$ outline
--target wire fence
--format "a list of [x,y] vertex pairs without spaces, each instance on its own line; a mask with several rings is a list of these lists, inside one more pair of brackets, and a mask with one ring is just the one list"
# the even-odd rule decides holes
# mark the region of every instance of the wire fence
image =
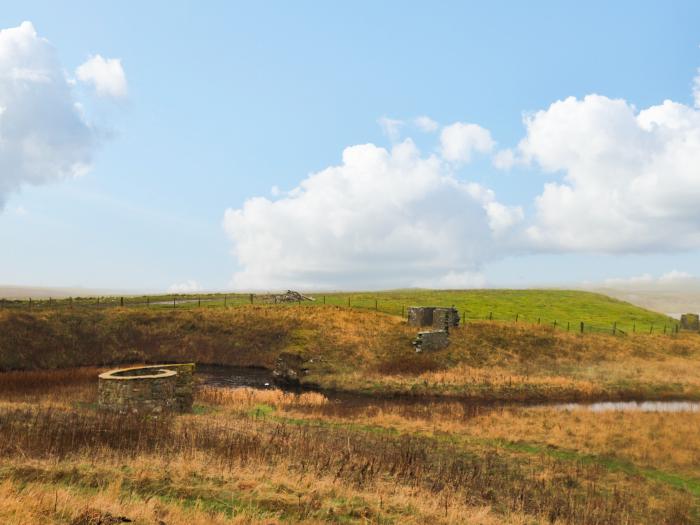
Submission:
[[[51,310],[126,308],[180,309],[209,308],[230,308],[248,305],[262,305],[280,307],[300,307],[316,305],[325,305],[375,311],[407,318],[409,304],[377,297],[357,296],[346,294],[340,294],[317,296],[315,300],[283,301],[276,299],[280,296],[248,294],[204,294],[200,296],[173,294],[174,295],[136,296],[114,296],[29,299],[0,299],[0,310],[32,311]],[[614,321],[607,323],[586,319],[568,320],[516,313],[501,314],[496,310],[475,310],[472,305],[449,304],[439,306],[452,306],[458,309],[462,322],[487,321],[502,323],[538,325],[556,330],[582,334],[608,334],[616,336],[624,336],[634,334],[674,335],[680,333],[680,322],[669,318],[667,322],[661,323],[638,321]]]

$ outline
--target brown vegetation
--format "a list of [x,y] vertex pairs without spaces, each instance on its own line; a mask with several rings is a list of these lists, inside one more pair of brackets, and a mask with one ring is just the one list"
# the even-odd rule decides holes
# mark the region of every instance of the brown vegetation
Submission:
[[[330,401],[319,393],[295,394],[272,390],[201,388],[195,415],[166,418],[141,418],[98,413],[91,407],[95,395],[84,389],[87,370],[50,372],[42,384],[36,372],[2,374],[13,386],[0,395],[0,518],[5,523],[33,523],[48,519],[57,523],[78,523],[86,516],[126,517],[142,524],[226,523],[335,522],[428,523],[626,523],[692,524],[698,511],[697,494],[597,456],[558,454],[570,427],[570,446],[586,454],[609,454],[616,434],[632,435],[638,447],[620,448],[620,456],[650,467],[688,473],[695,445],[685,444],[686,458],[677,453],[671,462],[662,458],[678,442],[664,426],[663,416],[612,415],[597,425],[585,415],[542,409],[488,409],[457,402]],[[697,442],[693,419],[678,431],[689,441]],[[647,450],[655,443],[660,451],[642,458],[627,455],[632,449]],[[670,424],[683,426],[681,417],[665,420]],[[35,402],[21,402],[24,393]]]
[[416,333],[400,317],[330,306],[287,307],[251,306],[226,309],[176,310],[118,309],[47,310],[33,313],[0,311],[0,370],[60,368],[134,362],[195,361],[200,363],[271,367],[281,352],[297,353],[313,361],[304,380],[329,389],[380,394],[433,395],[488,400],[504,400],[639,399],[700,398],[700,338],[696,334],[662,335],[635,334],[625,336],[567,333],[543,326],[484,321],[470,323],[452,332],[449,348],[429,355],[414,355],[410,342]]

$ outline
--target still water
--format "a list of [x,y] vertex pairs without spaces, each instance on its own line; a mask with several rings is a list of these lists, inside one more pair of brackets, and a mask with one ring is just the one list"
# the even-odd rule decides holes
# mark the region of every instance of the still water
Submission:
[[[329,399],[341,402],[346,410],[353,407],[362,408],[370,405],[387,408],[391,406],[400,405],[423,411],[439,410],[440,405],[459,403],[464,406],[466,414],[474,415],[495,409],[528,408],[528,405],[510,403],[482,404],[467,400],[460,401],[432,399],[428,400],[417,398],[383,399],[347,394],[337,394],[327,393]],[[700,401],[629,401],[625,402],[611,401],[609,402],[550,404],[544,405],[529,405],[530,408],[553,408],[564,411],[575,411],[579,410],[599,413],[616,411],[627,412],[700,413]],[[248,387],[264,389],[275,388],[271,372],[265,369],[228,366],[198,365],[196,374],[201,385],[235,388]]]

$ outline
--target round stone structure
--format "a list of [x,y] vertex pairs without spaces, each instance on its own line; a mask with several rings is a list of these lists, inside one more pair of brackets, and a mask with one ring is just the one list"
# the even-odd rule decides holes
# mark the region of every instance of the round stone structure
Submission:
[[99,375],[98,382],[98,399],[100,409],[120,413],[132,413],[155,414],[170,412],[189,412],[192,408],[194,389],[194,373],[195,365],[191,363],[142,366],[112,370]]

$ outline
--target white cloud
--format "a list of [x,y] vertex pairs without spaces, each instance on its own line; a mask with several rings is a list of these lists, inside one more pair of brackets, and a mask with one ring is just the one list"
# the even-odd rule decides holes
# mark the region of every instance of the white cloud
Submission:
[[99,95],[117,98],[124,98],[127,94],[127,80],[120,59],[106,59],[98,54],[91,57],[76,69],[76,75],[79,80],[86,83],[92,84]]
[[646,285],[654,282],[655,280],[652,275],[648,273],[646,273],[639,275],[630,277],[620,278],[608,278],[603,281],[604,286],[617,287],[633,287],[641,285]]
[[673,270],[664,274],[659,277],[659,281],[667,283],[673,283],[682,281],[686,281],[695,278],[692,274],[686,272],[675,270]]
[[618,289],[631,289],[641,291],[671,289],[676,289],[686,287],[697,288],[698,283],[698,279],[692,274],[674,269],[655,278],[651,273],[646,273],[636,276],[620,278],[608,278],[603,281],[603,286]]
[[427,116],[421,116],[414,119],[414,123],[416,127],[417,127],[422,131],[429,133],[435,132],[439,128],[439,124],[434,120]]
[[495,167],[499,169],[505,170],[509,169],[515,165],[518,161],[512,149],[504,149],[498,151],[493,157],[492,162]]
[[440,135],[441,147],[441,155],[446,160],[455,162],[466,163],[470,161],[471,157],[474,152],[487,153],[491,151],[495,144],[488,130],[478,125],[474,124],[458,122],[443,128]]
[[536,249],[614,253],[678,250],[700,247],[700,215],[697,204],[700,200],[700,111],[671,101],[639,111],[627,101],[589,94],[582,101],[572,97],[553,103],[548,109],[535,113],[526,119],[527,134],[517,148],[522,161],[537,165],[547,172],[563,175],[563,181],[546,182],[543,193],[536,199],[536,217],[527,234]]
[[694,104],[695,108],[700,109],[700,70],[699,68],[697,74],[695,77],[693,83],[693,94]]
[[397,142],[400,137],[400,130],[404,123],[402,120],[394,119],[389,118],[384,116],[378,119],[378,122],[384,134],[389,138],[391,142]]
[[182,283],[178,283],[171,285],[168,289],[168,293],[175,293],[184,294],[197,292],[202,290],[201,286],[194,280],[188,280]]
[[47,40],[39,37],[30,22],[24,22],[19,27],[0,30],[0,210],[10,193],[18,190],[22,185],[29,184],[37,185],[82,175],[89,169],[96,144],[95,134],[75,107],[70,85],[67,81],[54,48]]
[[493,192],[474,183],[466,183],[455,178],[446,164],[436,156],[422,156],[412,141],[406,140],[389,150],[370,144],[352,146],[344,150],[342,164],[327,168],[304,179],[299,186],[277,200],[258,197],[247,200],[241,209],[226,210],[223,225],[233,243],[233,252],[241,269],[233,277],[233,286],[239,289],[318,288],[366,288],[412,286],[453,286],[459,283],[484,283],[478,272],[483,262],[495,257],[508,243],[508,229],[522,217],[522,210],[508,208],[497,202]]

